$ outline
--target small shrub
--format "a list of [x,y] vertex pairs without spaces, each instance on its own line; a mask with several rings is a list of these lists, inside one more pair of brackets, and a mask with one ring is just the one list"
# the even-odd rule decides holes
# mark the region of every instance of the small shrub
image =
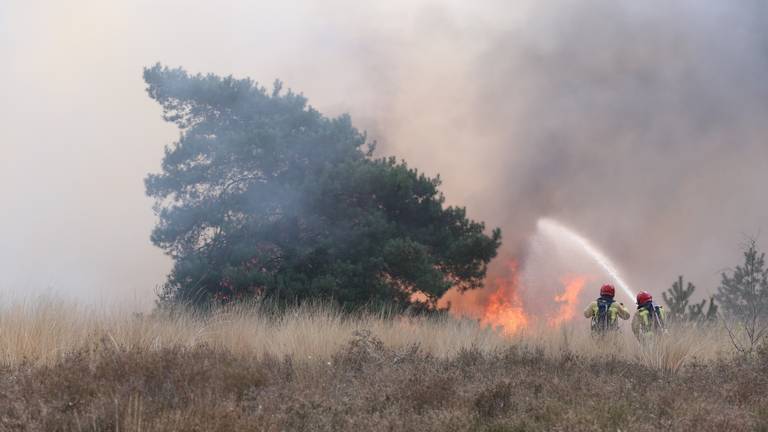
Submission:
[[476,414],[482,419],[488,419],[496,417],[505,413],[512,408],[512,398],[514,389],[511,383],[507,382],[501,382],[480,392],[476,397],[474,401],[474,406]]
[[360,372],[365,366],[383,361],[386,354],[386,350],[382,341],[375,336],[373,336],[369,330],[358,330],[353,333],[352,337],[347,346],[333,357],[333,363],[341,368],[350,369]]

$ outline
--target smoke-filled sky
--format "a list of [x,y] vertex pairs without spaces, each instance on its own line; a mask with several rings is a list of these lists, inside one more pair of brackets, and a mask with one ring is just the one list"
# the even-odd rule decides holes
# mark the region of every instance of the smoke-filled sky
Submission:
[[47,291],[89,300],[135,299],[147,305],[171,264],[148,240],[155,219],[142,185],[146,173],[158,171],[164,148],[179,132],[161,120],[159,107],[146,96],[140,70],[158,61],[195,72],[249,76],[268,86],[278,77],[326,114],[350,113],[356,125],[379,141],[379,154],[396,154],[429,174],[440,173],[449,203],[469,206],[470,215],[504,229],[506,250],[523,259],[538,216],[550,216],[578,229],[611,255],[635,289],[662,291],[682,272],[706,291],[715,291],[719,271],[736,263],[745,235],[759,234],[768,221],[768,142],[768,6],[759,1],[650,0],[641,2],[608,0],[506,1],[356,1],[352,0],[196,1],[0,0],[0,198],[0,291],[25,294]]

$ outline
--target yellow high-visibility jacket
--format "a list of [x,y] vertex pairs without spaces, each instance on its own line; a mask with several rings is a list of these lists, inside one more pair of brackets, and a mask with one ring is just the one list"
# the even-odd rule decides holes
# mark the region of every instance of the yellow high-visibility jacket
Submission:
[[666,314],[664,308],[661,306],[657,306],[661,327],[654,326],[649,311],[645,308],[641,308],[634,314],[631,325],[633,332],[638,339],[642,337],[650,335],[657,331],[662,331],[666,321]]
[[[618,302],[614,301],[611,305],[608,310],[609,315],[608,317],[611,324],[615,323],[617,318],[618,317],[627,321],[630,317],[630,313],[623,304]],[[587,307],[584,311],[584,317],[590,319],[596,316],[598,312],[598,308],[597,301],[593,301]]]

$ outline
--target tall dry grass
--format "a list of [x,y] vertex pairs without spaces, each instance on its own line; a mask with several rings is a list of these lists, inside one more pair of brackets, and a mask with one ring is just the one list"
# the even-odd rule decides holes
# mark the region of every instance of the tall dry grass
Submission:
[[640,346],[625,326],[619,334],[601,340],[591,337],[586,321],[577,320],[559,328],[528,328],[510,338],[470,320],[457,320],[448,316],[404,317],[386,312],[347,314],[322,304],[307,305],[280,312],[260,304],[241,305],[203,313],[182,310],[135,314],[120,308],[90,307],[46,298],[0,306],[0,430],[159,431],[200,430],[338,431],[547,430],[703,430],[768,430],[767,356],[713,360],[733,354],[722,327],[675,328],[657,341]]
[[714,324],[698,326],[686,325],[672,325],[664,335],[648,340],[641,344],[626,325],[619,333],[598,338],[591,334],[586,324],[576,321],[555,329],[547,327],[528,330],[518,336],[519,342],[531,347],[541,349],[549,356],[567,355],[586,360],[615,359],[637,363],[667,373],[676,373],[684,364],[697,363],[707,363],[720,359],[726,359],[736,354],[723,325]]
[[346,314],[335,308],[319,304],[301,306],[279,313],[256,303],[203,312],[188,310],[165,311],[148,314],[138,314],[115,308],[99,308],[64,302],[49,297],[3,305],[0,309],[0,364],[15,365],[25,361],[35,364],[52,364],[68,353],[85,349],[97,344],[110,346],[120,350],[138,349],[157,350],[165,348],[207,346],[225,349],[237,355],[254,356],[270,355],[277,356],[291,355],[309,361],[327,361],[345,344],[356,331],[367,330],[391,347],[402,347],[417,344],[426,352],[439,357],[450,356],[463,349],[474,348],[489,351],[508,345],[509,341],[496,332],[482,328],[473,321],[444,318],[421,319],[414,317],[396,317],[387,312]]
[[516,346],[542,351],[550,357],[570,356],[587,360],[606,357],[635,362],[673,373],[688,362],[704,362],[732,354],[726,333],[721,327],[691,328],[675,328],[657,342],[641,347],[626,326],[616,337],[601,339],[592,338],[587,327],[579,321],[557,328],[530,328],[512,337],[482,326],[472,320],[442,316],[424,317],[395,315],[387,312],[346,314],[335,308],[320,304],[305,305],[281,312],[257,303],[224,308],[204,313],[184,310],[137,314],[117,308],[98,308],[69,303],[51,297],[6,304],[0,308],[0,365],[15,366],[25,362],[35,365],[52,365],[71,352],[107,347],[119,350],[143,350],[154,351],[169,348],[206,346],[226,350],[238,356],[292,356],[293,360],[308,363],[328,363],[356,332],[365,330],[389,348],[399,349],[417,345],[421,351],[439,358],[448,358],[468,349],[489,353]]

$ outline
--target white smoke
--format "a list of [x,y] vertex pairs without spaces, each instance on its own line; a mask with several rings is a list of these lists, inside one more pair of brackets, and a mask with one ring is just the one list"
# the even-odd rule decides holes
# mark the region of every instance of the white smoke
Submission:
[[0,288],[17,292],[52,289],[86,298],[131,294],[148,299],[168,269],[168,261],[147,240],[154,220],[141,180],[149,172],[157,172],[163,149],[177,133],[160,119],[160,109],[144,94],[140,68],[158,61],[190,70],[251,77],[265,84],[277,77],[308,96],[312,105],[329,114],[350,111],[355,122],[380,141],[380,154],[396,154],[430,174],[441,173],[448,202],[469,206],[470,215],[504,229],[507,251],[522,257],[539,216],[551,216],[571,225],[603,247],[637,289],[664,290],[680,272],[706,290],[715,288],[718,270],[734,263],[743,234],[757,233],[768,219],[768,201],[762,199],[768,176],[765,116],[768,112],[766,5],[755,0],[720,2],[651,0],[642,2],[600,0],[535,2],[329,1],[292,0],[283,2],[147,0],[125,2],[31,0],[0,3],[0,57],[6,60],[0,74],[4,87],[0,105],[0,195],[3,199],[0,227]]

